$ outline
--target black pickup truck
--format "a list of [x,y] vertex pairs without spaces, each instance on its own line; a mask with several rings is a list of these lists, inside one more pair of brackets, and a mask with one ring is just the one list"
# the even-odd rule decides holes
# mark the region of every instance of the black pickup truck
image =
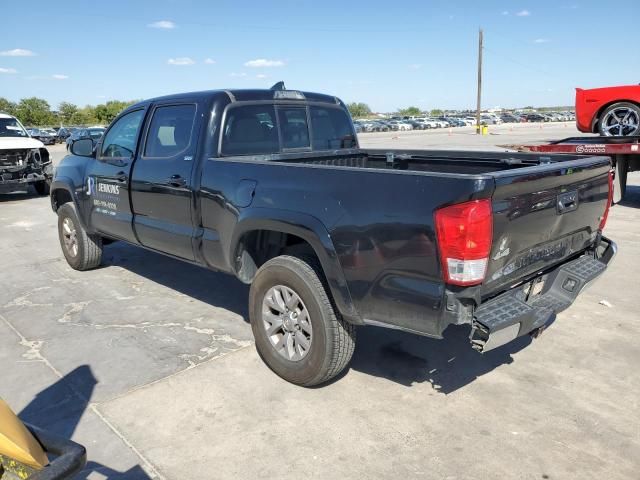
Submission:
[[174,95],[141,102],[120,113],[94,148],[91,140],[77,140],[56,170],[49,197],[58,218],[60,244],[70,266],[81,271],[99,266],[105,241],[121,240],[208,268],[228,272],[250,285],[249,312],[257,350],[270,368],[288,381],[307,386],[327,381],[345,368],[353,354],[357,325],[380,325],[440,339],[448,325],[470,325],[470,345],[478,351],[488,351],[525,334],[540,332],[556,313],[568,307],[584,287],[602,273],[615,254],[616,245],[602,235],[611,202],[611,167],[609,157],[561,156],[515,153],[368,150],[360,148],[346,106],[334,96],[278,88],[267,90],[224,90]]

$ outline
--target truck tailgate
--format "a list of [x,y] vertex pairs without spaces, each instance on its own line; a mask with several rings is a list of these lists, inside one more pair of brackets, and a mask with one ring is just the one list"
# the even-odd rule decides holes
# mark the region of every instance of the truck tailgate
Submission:
[[587,157],[582,159],[544,164],[538,166],[493,173],[496,185],[492,200],[494,218],[493,229],[493,242],[486,276],[482,288],[482,296],[487,297],[503,291],[538,272],[548,269],[583,251],[593,243],[608,202],[610,161],[608,157]]

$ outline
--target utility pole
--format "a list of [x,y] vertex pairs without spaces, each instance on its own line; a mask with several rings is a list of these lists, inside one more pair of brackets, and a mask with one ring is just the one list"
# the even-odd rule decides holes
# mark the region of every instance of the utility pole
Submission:
[[481,132],[480,120],[481,112],[481,98],[482,76],[482,67],[483,45],[483,30],[479,29],[478,59],[477,91],[477,100],[476,123],[476,129],[478,134],[482,133]]

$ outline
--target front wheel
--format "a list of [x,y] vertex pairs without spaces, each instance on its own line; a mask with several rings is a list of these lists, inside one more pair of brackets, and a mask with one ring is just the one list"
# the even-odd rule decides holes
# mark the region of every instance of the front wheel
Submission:
[[598,130],[601,135],[608,136],[632,136],[640,134],[640,107],[636,104],[628,102],[618,102],[605,109],[598,122]]
[[100,265],[102,253],[102,238],[97,235],[88,234],[84,229],[80,223],[76,209],[72,203],[65,203],[58,210],[58,227],[59,239],[62,250],[68,264],[76,270],[82,271],[92,269]]
[[344,320],[332,305],[319,268],[314,262],[291,256],[279,256],[265,263],[258,271],[251,286],[249,300],[250,320],[258,352],[267,365],[278,375],[289,382],[304,386],[313,386],[327,381],[342,371],[350,361],[355,347],[355,327]]

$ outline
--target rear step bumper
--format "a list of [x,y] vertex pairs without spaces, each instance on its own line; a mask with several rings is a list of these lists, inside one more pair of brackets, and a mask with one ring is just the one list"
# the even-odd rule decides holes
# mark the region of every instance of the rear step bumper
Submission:
[[473,348],[480,352],[485,352],[501,346],[518,337],[530,333],[537,333],[558,313],[569,307],[581,291],[603,273],[617,252],[616,244],[603,236],[597,252],[598,259],[589,253],[560,266],[554,270],[522,286],[513,289],[481,305],[474,313],[473,327],[470,337]]

